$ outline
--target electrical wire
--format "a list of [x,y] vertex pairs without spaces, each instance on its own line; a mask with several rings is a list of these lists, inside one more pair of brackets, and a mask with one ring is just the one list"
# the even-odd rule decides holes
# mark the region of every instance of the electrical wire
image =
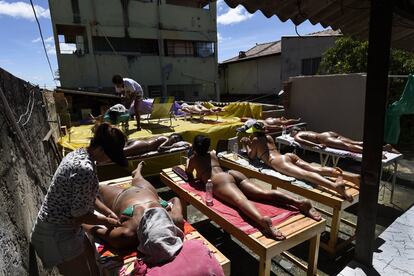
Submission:
[[[33,99],[33,104],[34,102],[34,93],[33,91],[34,88],[31,89],[29,91],[30,94],[29,93],[29,98],[26,109],[26,112],[19,116],[19,118],[17,122],[17,124],[20,124],[20,122],[23,118],[25,116],[29,113],[29,109],[31,109],[29,107]],[[31,92],[33,92],[33,93],[30,93]]]
[[33,2],[34,1],[30,0],[31,5],[35,18],[35,19],[37,23],[40,35],[44,50],[45,54],[49,67],[52,77],[53,82],[54,80],[55,85],[57,85],[54,75],[50,60],[48,55],[42,31],[34,6]]

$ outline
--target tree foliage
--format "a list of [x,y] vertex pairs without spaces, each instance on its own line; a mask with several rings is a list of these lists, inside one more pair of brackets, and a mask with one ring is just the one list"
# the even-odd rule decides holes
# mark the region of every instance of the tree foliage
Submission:
[[[363,41],[353,40],[352,38],[344,36],[336,40],[335,46],[329,49],[323,54],[320,69],[320,73],[329,74],[356,73],[362,73],[367,71],[368,43],[367,41]],[[414,54],[403,50],[391,49],[389,73],[394,75],[414,73]]]

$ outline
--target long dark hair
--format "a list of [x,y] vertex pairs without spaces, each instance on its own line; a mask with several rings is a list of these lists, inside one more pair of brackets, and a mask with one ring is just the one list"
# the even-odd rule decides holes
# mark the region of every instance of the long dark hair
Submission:
[[202,156],[208,154],[208,152],[210,145],[211,141],[210,138],[203,135],[196,135],[193,142],[193,149],[197,154],[198,156]]

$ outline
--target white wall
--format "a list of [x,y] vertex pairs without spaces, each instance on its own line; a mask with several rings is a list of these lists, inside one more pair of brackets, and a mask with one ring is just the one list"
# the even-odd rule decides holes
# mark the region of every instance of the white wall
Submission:
[[347,75],[325,75],[315,76],[297,77],[289,78],[292,82],[291,90],[288,93],[289,101],[289,105],[286,109],[288,116],[294,118],[301,117],[303,121],[308,123],[307,129],[318,132],[327,131],[334,131],[353,139],[362,140],[363,136],[364,109],[365,103],[365,89],[366,77],[359,74],[351,74]]

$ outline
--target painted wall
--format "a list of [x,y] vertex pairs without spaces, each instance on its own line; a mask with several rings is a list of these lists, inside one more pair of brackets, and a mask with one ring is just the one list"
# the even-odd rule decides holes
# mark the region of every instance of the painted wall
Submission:
[[313,58],[321,57],[326,50],[334,45],[335,40],[337,36],[305,36],[301,37],[282,37],[282,44],[281,67],[281,77],[282,83],[290,77],[299,76],[302,72],[302,59]]
[[[92,36],[125,37],[125,31],[121,1],[117,0],[97,1],[91,0],[79,1],[80,21],[79,25],[86,27],[89,54],[78,56],[73,54],[58,54],[59,73],[62,87],[76,88],[80,87],[93,89],[100,88],[112,87],[111,78],[116,73],[133,78],[143,86],[144,92],[148,94],[148,86],[162,86],[163,80],[162,67],[165,72],[165,85],[198,85],[205,87],[204,92],[200,97],[208,100],[211,94],[215,100],[214,94],[216,90],[214,84],[218,81],[217,70],[217,46],[215,46],[215,55],[211,57],[164,57],[164,39],[170,39],[217,42],[216,11],[216,2],[211,2],[208,9],[196,8],[166,4],[163,0],[159,8],[155,1],[149,2],[129,1],[128,11],[129,19],[128,35],[132,38],[154,39],[158,41],[160,56],[154,55],[124,55],[112,52],[98,53],[93,51],[92,42]],[[56,24],[74,25],[71,0],[49,0],[50,7],[55,36],[55,43],[58,44]],[[59,53],[59,44],[56,49]]]
[[241,94],[245,95],[254,94],[268,94],[279,90],[280,86],[280,55],[275,55],[271,56],[267,56],[255,59],[221,65],[220,80],[220,90],[222,94]]
[[303,121],[308,123],[307,128],[309,130],[320,132],[325,131],[334,131],[353,139],[362,140],[363,136],[364,109],[365,101],[365,92],[366,76],[359,74],[350,74],[346,75],[326,75],[295,77],[289,79],[292,83],[290,92],[288,92],[289,102],[289,106],[285,107],[288,116],[294,118],[301,117]]

